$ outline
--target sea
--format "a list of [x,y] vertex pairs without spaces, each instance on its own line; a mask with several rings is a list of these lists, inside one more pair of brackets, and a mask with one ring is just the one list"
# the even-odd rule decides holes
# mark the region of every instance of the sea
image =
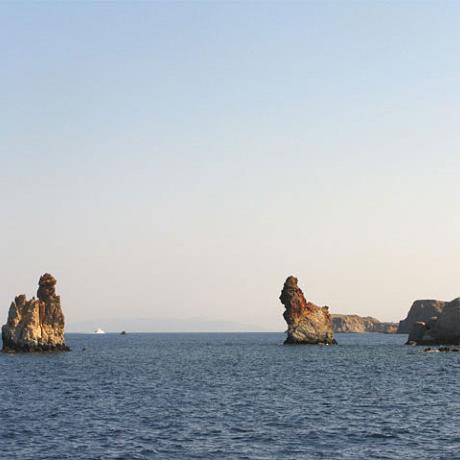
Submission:
[[390,459],[460,459],[460,353],[425,353],[422,347],[404,346],[406,336],[378,334],[337,334],[338,346],[285,346],[283,333],[129,333],[121,334],[66,334],[66,341],[73,351],[66,353],[34,354],[0,354],[0,460],[106,460],[197,459],[201,460]]

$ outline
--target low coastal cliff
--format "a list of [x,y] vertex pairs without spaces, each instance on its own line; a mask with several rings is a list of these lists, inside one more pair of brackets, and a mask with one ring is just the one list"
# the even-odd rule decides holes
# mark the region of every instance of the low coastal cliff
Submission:
[[396,323],[386,322],[381,322],[377,319],[372,317],[363,317],[356,315],[333,314],[332,317],[334,332],[339,333],[366,333],[370,332],[385,333],[396,333],[398,325]]

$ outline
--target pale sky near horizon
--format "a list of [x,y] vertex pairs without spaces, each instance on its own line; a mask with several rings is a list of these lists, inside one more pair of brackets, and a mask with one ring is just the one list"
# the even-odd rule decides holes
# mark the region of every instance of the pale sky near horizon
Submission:
[[231,321],[279,331],[285,328],[278,296],[286,276],[295,274],[307,298],[338,313],[355,313],[395,321],[404,317],[415,298],[451,299],[460,296],[460,155],[459,151],[460,89],[460,4],[455,2],[282,2],[137,2],[0,2],[0,181],[1,203],[0,323],[4,323],[11,300],[21,292],[34,296],[39,275],[48,271],[56,276],[68,325],[101,317],[199,318],[204,321]]

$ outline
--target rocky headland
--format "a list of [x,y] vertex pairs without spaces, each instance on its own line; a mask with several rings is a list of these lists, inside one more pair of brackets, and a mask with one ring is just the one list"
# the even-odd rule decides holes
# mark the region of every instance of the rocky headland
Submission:
[[47,273],[40,277],[37,295],[38,299],[33,298],[28,301],[25,295],[20,295],[15,298],[10,307],[7,322],[2,328],[3,351],[10,352],[18,351],[25,352],[58,351],[69,351],[64,340],[64,316],[61,307],[60,298],[55,291],[56,279],[51,275]]
[[413,325],[409,333],[407,344],[426,345],[460,345],[460,298],[456,298],[450,302],[443,302],[443,307],[437,315],[423,320],[416,321]]
[[408,313],[407,317],[399,322],[397,333],[402,334],[409,334],[415,324],[420,321],[423,322],[429,321],[433,317],[438,317],[442,312],[448,302],[430,299],[428,300],[416,300],[412,305]]
[[396,333],[398,326],[396,323],[386,322],[382,322],[375,318],[371,317],[363,317],[356,315],[334,314],[332,316],[333,330],[337,333],[387,333],[389,334]]
[[288,326],[286,344],[335,344],[334,334],[333,330],[331,317],[327,306],[320,307],[306,300],[301,289],[298,286],[298,281],[296,277],[291,276],[286,279],[279,299],[286,309],[283,314]]

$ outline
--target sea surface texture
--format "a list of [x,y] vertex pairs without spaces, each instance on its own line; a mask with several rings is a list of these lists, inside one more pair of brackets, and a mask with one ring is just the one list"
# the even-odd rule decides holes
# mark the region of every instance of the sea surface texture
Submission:
[[403,346],[406,336],[375,334],[337,334],[338,346],[283,346],[284,334],[115,334],[97,335],[67,334],[66,341],[74,351],[69,353],[49,354],[0,354],[0,458],[10,460],[85,459],[236,460],[351,459],[460,459],[460,353],[423,353],[423,347]]

